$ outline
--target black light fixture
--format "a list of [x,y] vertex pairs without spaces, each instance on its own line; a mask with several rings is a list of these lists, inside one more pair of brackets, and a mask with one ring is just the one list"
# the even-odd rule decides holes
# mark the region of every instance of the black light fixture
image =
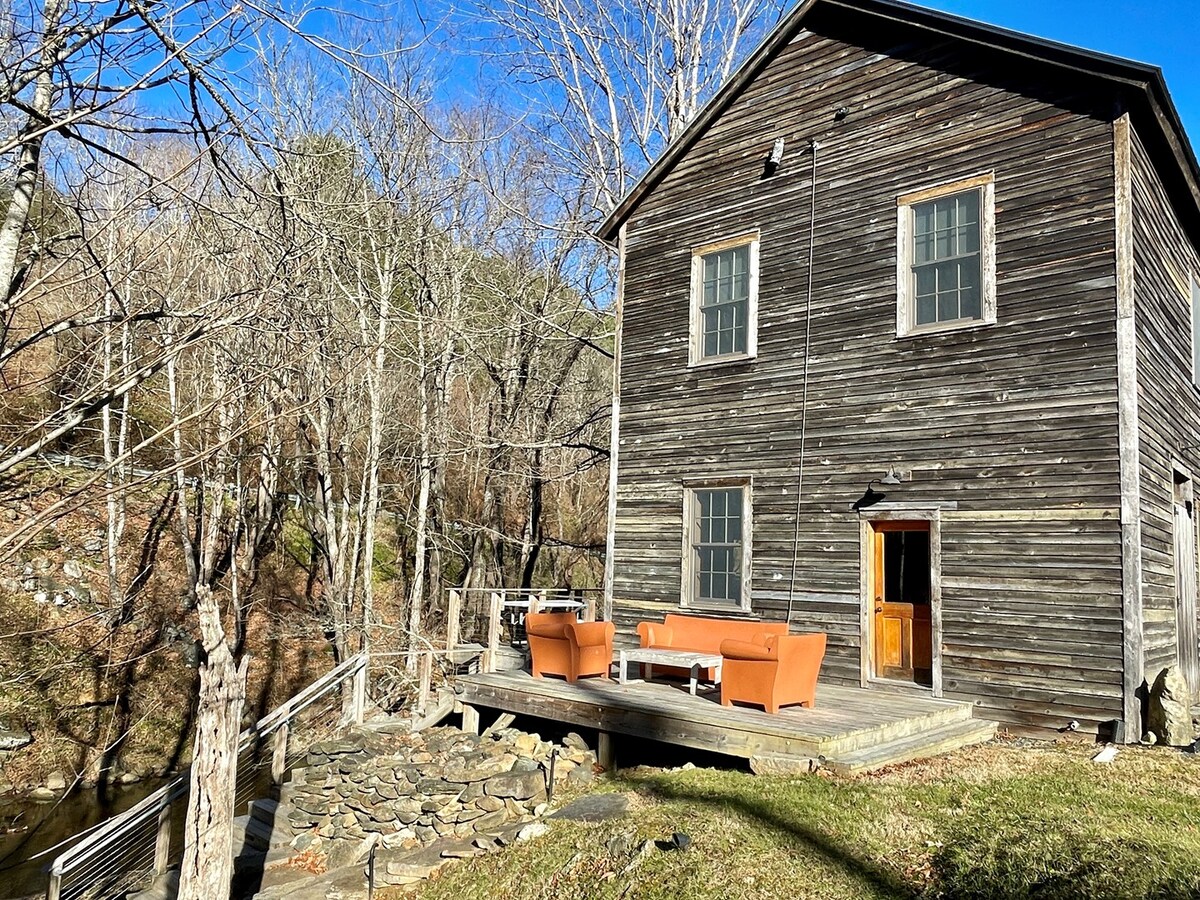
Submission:
[[872,479],[868,484],[864,494],[852,504],[851,510],[858,511],[874,505],[885,499],[887,493],[875,491],[872,486],[877,483],[881,482],[877,479]]
[[873,479],[869,482],[863,495],[851,505],[852,510],[857,511],[873,506],[886,498],[887,493],[874,490],[873,485],[878,484],[892,486],[902,484],[902,476],[892,465],[886,474],[881,479]]

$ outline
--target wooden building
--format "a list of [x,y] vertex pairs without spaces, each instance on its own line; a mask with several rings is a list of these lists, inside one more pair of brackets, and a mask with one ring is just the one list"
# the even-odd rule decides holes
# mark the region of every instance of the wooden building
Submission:
[[793,630],[829,633],[824,681],[973,701],[979,714],[1022,730],[1140,733],[1147,681],[1178,660],[1198,689],[1194,476],[1200,476],[1200,170],[1158,70],[888,0],[804,0],[789,14],[616,209],[601,230],[620,249],[621,279],[606,607],[628,641],[634,622],[681,609],[790,620]]

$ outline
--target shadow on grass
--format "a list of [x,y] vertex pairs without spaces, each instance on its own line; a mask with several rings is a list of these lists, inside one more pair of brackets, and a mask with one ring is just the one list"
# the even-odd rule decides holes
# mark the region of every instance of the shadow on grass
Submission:
[[642,777],[624,773],[621,778],[642,793],[656,800],[682,802],[697,806],[705,806],[746,818],[785,837],[793,843],[811,852],[821,860],[839,869],[862,885],[888,897],[917,898],[923,893],[905,882],[895,873],[865,857],[859,852],[814,826],[780,814],[768,804],[727,789],[692,786],[655,777]]

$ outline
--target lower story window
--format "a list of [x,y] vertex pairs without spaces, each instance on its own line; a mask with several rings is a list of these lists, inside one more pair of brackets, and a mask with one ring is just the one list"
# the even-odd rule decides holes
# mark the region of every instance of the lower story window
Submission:
[[745,607],[748,595],[748,525],[749,511],[746,485],[692,488],[689,492],[685,512],[688,536],[684,600],[687,604]]

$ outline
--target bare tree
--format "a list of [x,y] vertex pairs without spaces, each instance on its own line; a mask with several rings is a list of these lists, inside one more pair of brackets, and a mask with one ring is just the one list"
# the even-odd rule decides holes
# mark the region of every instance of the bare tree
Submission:
[[755,42],[786,5],[780,0],[502,0],[476,6],[477,15],[494,27],[497,38],[496,52],[523,85],[522,93],[538,104],[538,127],[546,136],[548,155],[565,181],[577,186],[601,214],[611,210],[635,180],[695,116],[701,103],[714,93],[746,51],[746,44]]

